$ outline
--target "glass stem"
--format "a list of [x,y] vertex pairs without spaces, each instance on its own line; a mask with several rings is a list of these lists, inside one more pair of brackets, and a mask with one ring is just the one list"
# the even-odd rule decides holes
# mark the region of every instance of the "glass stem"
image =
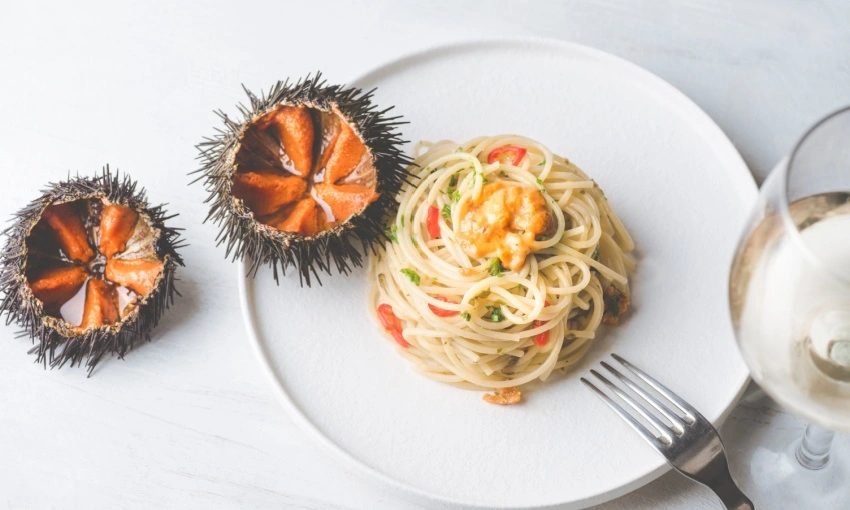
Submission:
[[796,457],[800,464],[807,469],[816,470],[822,469],[828,464],[830,448],[835,434],[834,431],[813,424],[809,424],[804,433],[801,441],[796,451]]

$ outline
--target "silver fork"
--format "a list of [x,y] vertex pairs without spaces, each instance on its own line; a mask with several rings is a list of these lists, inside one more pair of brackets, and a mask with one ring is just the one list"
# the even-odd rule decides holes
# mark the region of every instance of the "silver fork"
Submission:
[[[644,402],[638,401],[595,370],[589,371],[615,395],[653,426],[658,434],[654,434],[617,402],[584,377],[579,379],[593,391],[667,460],[678,472],[706,486],[717,494],[727,509],[738,510],[754,510],[754,505],[740,490],[731,477],[722,443],[716,429],[696,409],[651,377],[618,355],[612,354],[613,358],[629,371],[665,398],[669,402],[663,403],[640,386],[605,361],[601,362],[602,367],[640,397]],[[670,424],[665,423],[655,413],[664,417]],[[671,411],[671,403],[679,412]]]

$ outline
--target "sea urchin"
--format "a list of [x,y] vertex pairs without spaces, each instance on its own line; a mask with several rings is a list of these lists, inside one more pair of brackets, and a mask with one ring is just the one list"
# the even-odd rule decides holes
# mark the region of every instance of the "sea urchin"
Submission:
[[105,354],[112,353],[122,357],[138,339],[146,339],[173,300],[175,267],[184,263],[176,251],[181,245],[177,231],[164,225],[169,218],[161,206],[148,206],[145,191],[127,176],[120,177],[106,168],[96,177],[76,177],[49,185],[42,195],[16,214],[13,226],[6,230],[7,242],[0,258],[0,291],[3,295],[0,313],[7,313],[7,323],[15,322],[33,338],[38,362],[55,367],[85,363],[90,373]]
[[210,195],[208,201],[212,204],[208,218],[222,227],[217,241],[226,245],[226,254],[236,260],[249,256],[253,275],[262,264],[272,266],[275,279],[290,266],[297,268],[302,283],[310,285],[311,275],[319,279],[318,271],[347,273],[353,266],[362,266],[362,256],[355,241],[359,240],[364,251],[384,236],[382,219],[385,213],[395,208],[397,191],[409,176],[405,169],[412,161],[401,152],[402,141],[396,131],[400,117],[386,117],[390,108],[379,110],[372,102],[372,92],[326,84],[318,73],[295,83],[279,82],[266,93],[258,96],[246,90],[251,105],[238,105],[242,118],[235,121],[222,112],[217,112],[224,122],[224,129],[199,145],[202,167],[198,171]]

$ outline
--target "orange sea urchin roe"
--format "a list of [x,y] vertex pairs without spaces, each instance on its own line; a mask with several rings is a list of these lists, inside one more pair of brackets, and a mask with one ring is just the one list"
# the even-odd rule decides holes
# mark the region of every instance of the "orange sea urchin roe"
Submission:
[[79,329],[83,331],[90,328],[114,324],[119,320],[120,316],[118,307],[119,303],[117,291],[113,284],[101,279],[93,278],[88,281],[86,290],[84,308],[82,321]]
[[105,275],[108,280],[123,286],[135,292],[140,295],[145,296],[152,290],[157,279],[164,267],[163,262],[143,259],[133,259],[127,260],[111,259],[107,261],[105,269]]
[[39,272],[28,281],[34,296],[48,306],[63,304],[76,294],[88,277],[86,270],[83,266],[72,266],[68,267],[62,267],[48,268]]
[[498,257],[504,267],[514,271],[520,271],[537,236],[550,234],[554,229],[554,220],[547,207],[546,201],[539,189],[499,181],[484,185],[479,196],[475,199],[470,198],[461,202],[459,214],[460,219],[457,231],[457,238],[464,252],[471,257]]
[[129,207],[113,204],[109,204],[104,207],[101,217],[101,222],[99,232],[99,250],[105,257],[110,258],[126,249],[127,243],[133,234],[136,223],[138,219],[138,214]]
[[376,172],[370,152],[360,137],[337,110],[323,111],[303,106],[282,106],[259,118],[246,130],[236,157],[237,172],[233,177],[233,193],[254,215],[256,220],[278,230],[312,236],[347,220],[352,216],[359,213],[380,196],[376,191]]
[[42,214],[42,218],[53,231],[56,239],[68,258],[76,262],[87,263],[96,255],[88,243],[88,238],[76,203],[63,203],[48,206]]
[[354,132],[348,124],[343,122],[341,125],[341,130],[332,147],[332,151],[325,167],[325,182],[333,184],[349,175],[359,163],[366,152],[366,147]]
[[316,202],[311,198],[305,198],[296,203],[290,211],[286,211],[285,218],[278,223],[272,225],[281,230],[293,232],[308,236],[316,234],[319,229],[319,215],[321,211]]
[[236,197],[243,199],[248,207],[258,215],[265,215],[273,213],[280,208],[301,198],[307,188],[306,181],[298,177],[255,173],[248,172],[238,174],[234,177],[233,192]]
[[[287,106],[278,110],[274,117],[274,121],[278,123],[278,129],[281,145],[284,150],[280,160],[286,169],[305,178],[309,174],[313,165],[313,154],[314,128],[309,110],[305,107],[291,107]],[[291,164],[287,164],[287,157],[291,160]]]
[[335,221],[340,222],[344,222],[349,219],[352,215],[360,211],[377,198],[378,194],[372,190],[364,186],[356,185],[342,185],[318,184],[315,188],[317,198],[325,202],[333,212]]

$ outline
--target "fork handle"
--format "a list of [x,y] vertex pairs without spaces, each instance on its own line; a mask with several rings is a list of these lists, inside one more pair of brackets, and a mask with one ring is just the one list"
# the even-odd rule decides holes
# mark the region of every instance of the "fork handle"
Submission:
[[754,510],[754,506],[751,500],[737,487],[727,468],[715,483],[710,486],[714,491],[728,510]]

